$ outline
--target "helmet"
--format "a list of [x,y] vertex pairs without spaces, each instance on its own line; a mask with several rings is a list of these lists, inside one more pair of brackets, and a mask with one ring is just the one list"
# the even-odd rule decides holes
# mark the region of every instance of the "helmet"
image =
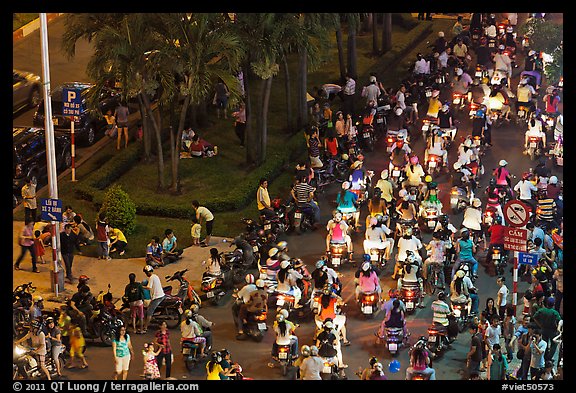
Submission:
[[[370,270],[370,262],[364,262],[361,267],[363,271],[368,272],[366,271]],[[368,259],[369,258],[371,257],[367,254],[364,255],[368,255]]]
[[399,192],[399,198],[403,198],[408,195],[408,193],[406,189],[401,189]]
[[445,103],[444,105],[443,103],[442,110],[443,112],[447,112],[449,109],[449,105]]
[[463,165],[460,161],[456,161],[453,165],[453,167],[455,170],[459,170],[462,166]]
[[413,263],[416,260],[414,255],[415,254],[411,253],[406,256],[406,260],[405,261],[409,263]]
[[499,215],[498,214],[495,218],[495,222],[498,224],[502,224],[502,217]]
[[288,244],[286,241],[281,241],[275,246],[280,250],[278,251],[282,251],[286,249]]
[[280,267],[282,269],[287,269],[290,265],[290,261],[286,260],[285,260],[281,262]]
[[342,160],[347,161],[349,158],[348,154],[342,154],[341,157]]
[[504,50],[505,48],[506,47],[502,44],[500,45],[499,45],[498,49],[500,50]]
[[150,273],[154,271],[153,267],[150,265],[146,265],[143,269],[144,272],[150,272]]
[[527,180],[533,175],[529,172],[524,172],[522,176],[523,181],[524,180]]
[[257,280],[256,280],[255,284],[257,288],[263,288],[265,287],[265,283],[264,280],[260,279],[259,279]]
[[429,183],[433,180],[432,179],[431,175],[426,175],[424,181],[425,179],[425,182]]
[[402,115],[403,111],[402,108],[399,107],[395,109],[395,113],[397,117],[398,116]]
[[490,178],[489,183],[490,186],[495,186],[496,182],[496,179],[494,178]]
[[462,278],[466,275],[465,274],[464,270],[459,269],[456,273],[456,277],[461,278]]
[[186,309],[188,310],[185,310],[184,314],[185,318],[191,318],[193,314],[193,313],[190,309]]
[[381,188],[378,187],[374,187],[373,191],[373,195],[377,197],[381,197],[382,193],[382,192]]
[[537,53],[533,50],[531,50],[528,52],[528,56],[532,56],[536,54]]
[[481,206],[481,200],[478,198],[474,198],[472,201],[472,206],[477,208]]
[[513,28],[512,26],[508,26],[506,29],[507,34],[508,33],[512,33],[513,32]]
[[222,361],[222,357],[220,353],[218,352],[214,352],[212,353],[211,354],[211,361],[216,362],[218,363]]
[[283,308],[279,312],[279,314],[283,315],[285,319],[288,318],[289,314],[288,310],[287,310]]
[[445,292],[441,291],[440,291],[437,296],[438,300],[445,300],[446,296]]
[[51,317],[47,317],[46,320],[46,324],[49,324],[55,322],[54,318],[50,316]]
[[438,37],[444,37],[444,32],[443,31],[439,31],[438,33]]
[[476,117],[480,118],[484,117],[484,111],[480,109],[478,109],[475,114]]
[[411,236],[413,232],[412,227],[407,227],[405,231],[405,235]]
[[304,356],[310,356],[310,347],[307,345],[303,345],[301,348],[301,354]]
[[552,184],[556,184],[558,183],[558,179],[557,176],[551,176],[549,180],[549,183]]
[[363,154],[361,153],[360,152],[357,156],[357,160],[363,162],[364,158],[365,158]]
[[310,355],[313,356],[317,356],[319,351],[317,346],[313,345],[314,346],[310,346]]
[[332,329],[334,326],[333,322],[330,320],[328,320],[324,322],[323,327],[327,329]]
[[268,251],[269,258],[270,257],[274,257],[278,252],[279,251],[278,248],[274,247],[272,248]]
[[33,298],[33,302],[36,303],[44,300],[43,299],[40,295],[35,295]]
[[463,74],[463,70],[460,68],[456,68],[456,75],[461,76]]
[[378,223],[378,219],[375,217],[371,217],[370,221],[370,225],[373,226],[377,225]]
[[549,307],[553,307],[555,303],[555,298],[551,296],[546,299],[546,305]]
[[33,328],[38,329],[42,326],[41,325],[40,321],[39,321],[35,319],[31,321],[31,327]]
[[378,362],[373,365],[373,368],[378,370],[381,371],[383,370],[383,366],[382,363]]
[[322,268],[325,264],[325,261],[323,260],[318,260],[315,265],[316,268],[318,269]]
[[410,163],[414,165],[418,164],[419,160],[417,156],[415,155],[411,157],[410,158]]
[[362,165],[362,161],[358,161],[358,160],[354,162],[351,166],[352,169],[356,169]]
[[387,169],[383,169],[385,170],[382,170],[381,175],[381,179],[386,179],[388,178],[389,172]]
[[505,160],[503,159],[499,161],[499,166],[505,166],[509,163]]
[[190,306],[189,310],[193,312],[191,313],[198,313],[199,309],[200,308],[198,304],[195,303]]
[[437,187],[437,183],[432,181],[432,182],[429,183],[429,189],[436,189]]
[[248,274],[245,276],[245,280],[247,284],[253,284],[255,282],[255,278],[253,274]]
[[349,189],[350,187],[350,182],[346,181],[342,183],[342,189],[345,190]]
[[78,279],[79,281],[79,283],[86,283],[89,279],[89,277],[85,275],[80,275]]
[[472,143],[471,139],[469,139],[467,138],[464,142],[464,146],[469,148],[472,147]]
[[374,76],[370,76],[369,81],[371,83],[375,83],[376,81],[376,77]]
[[276,316],[276,321],[279,322],[283,322],[285,319],[284,315],[280,313],[279,312]]

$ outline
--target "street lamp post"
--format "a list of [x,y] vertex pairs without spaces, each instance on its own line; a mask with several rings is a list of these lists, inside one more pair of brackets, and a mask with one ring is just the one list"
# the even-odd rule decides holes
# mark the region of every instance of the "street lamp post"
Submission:
[[[51,102],[48,43],[47,26],[46,13],[40,13],[41,50],[42,64],[42,73],[44,100],[45,118],[45,132],[49,196],[52,199],[58,199],[57,171],[56,166],[54,131],[53,127]],[[60,290],[65,288],[59,288],[58,272],[61,267],[59,258],[60,254],[60,240],[59,236],[60,230],[60,221],[52,221],[52,247],[54,266],[53,278],[54,280],[54,290],[57,297]]]

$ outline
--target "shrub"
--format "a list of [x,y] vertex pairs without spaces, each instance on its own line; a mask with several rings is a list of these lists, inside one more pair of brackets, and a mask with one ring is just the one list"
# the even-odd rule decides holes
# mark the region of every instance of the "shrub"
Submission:
[[127,193],[118,185],[113,185],[106,191],[103,203],[100,209],[100,212],[105,212],[110,226],[119,229],[126,234],[130,234],[135,229],[136,206]]

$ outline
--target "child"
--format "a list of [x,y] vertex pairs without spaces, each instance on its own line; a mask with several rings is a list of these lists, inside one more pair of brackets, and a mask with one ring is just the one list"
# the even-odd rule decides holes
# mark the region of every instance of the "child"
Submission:
[[76,359],[80,359],[82,363],[81,368],[83,369],[88,367],[88,364],[84,356],[85,339],[84,338],[80,326],[75,326],[71,329],[70,340],[70,361],[66,368],[71,368],[75,367]]
[[150,343],[144,343],[143,357],[144,361],[144,375],[146,379],[160,379],[161,375],[160,374],[159,369],[156,358],[159,354],[162,348],[160,346],[156,352],[154,350],[154,343],[152,342]]
[[191,228],[192,244],[194,246],[199,246],[200,244],[201,229],[201,225],[196,217],[192,217],[192,220],[193,224]]
[[41,236],[41,232],[37,229],[34,233],[34,247],[37,260],[42,264],[46,263],[44,259],[45,250],[43,242]]
[[[117,135],[114,135],[114,129],[116,126],[116,121],[111,109],[110,108],[104,116],[106,120],[107,124],[107,129],[104,133],[111,138],[113,138]],[[116,132],[117,134],[117,129]]]
[[545,362],[545,366],[543,374],[540,376],[540,380],[553,380],[555,376],[553,369],[553,362],[549,360],[548,360],[546,361]]
[[523,299],[523,303],[524,305],[522,313],[524,315],[531,315],[530,310],[531,306],[531,302],[533,298],[533,296],[532,292],[528,289],[527,289],[524,294]]

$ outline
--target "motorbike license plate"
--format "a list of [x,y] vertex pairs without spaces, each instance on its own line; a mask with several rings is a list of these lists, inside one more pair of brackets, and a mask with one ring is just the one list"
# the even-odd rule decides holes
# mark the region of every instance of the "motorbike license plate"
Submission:
[[285,302],[284,299],[280,298],[278,299],[277,300],[276,305],[279,306],[283,306]]
[[453,104],[458,105],[460,104],[460,98],[454,98],[453,100]]
[[369,132],[365,132],[364,134],[363,132],[363,137],[366,138],[370,138],[370,134]]
[[391,106],[389,105],[385,105],[384,107],[383,105],[383,110],[384,110],[386,111],[391,109]]
[[319,307],[319,303],[315,301],[314,303],[313,301],[312,307],[313,309],[317,309]]
[[400,176],[400,172],[399,170],[395,170],[392,172],[392,176],[394,177],[398,177]]
[[537,143],[535,142],[530,142],[529,146],[531,147],[529,148],[536,148]]
[[470,116],[475,116],[476,112],[476,110],[470,110],[469,115]]
[[254,245],[256,246],[253,246],[253,250],[254,252],[258,252],[258,246]]
[[288,355],[288,353],[286,352],[280,352],[278,355],[279,359],[287,359]]
[[414,302],[410,301],[407,301],[406,304],[406,308],[408,309],[412,309],[414,306]]
[[478,78],[482,77],[482,73],[481,71],[477,71],[475,74],[475,77],[479,77]]
[[190,348],[183,348],[182,350],[182,354],[186,355],[189,354],[190,354],[191,350]]
[[300,212],[296,212],[294,216],[294,217],[298,219],[302,217],[302,214]]
[[437,337],[435,336],[429,336],[428,338],[428,342],[436,342]]
[[270,230],[271,228],[271,224],[265,224],[264,226],[264,230]]
[[266,324],[264,323],[258,323],[258,325],[257,325],[259,330],[266,330]]
[[428,227],[430,228],[434,228],[436,226],[436,222],[434,220],[430,220],[429,222],[428,220]]
[[518,113],[518,117],[522,118],[523,116],[524,118],[524,112],[523,110],[519,110]]
[[340,264],[340,260],[342,259],[338,258],[332,258],[331,262],[333,266],[338,266]]
[[437,164],[436,161],[431,161],[430,160],[429,165],[431,168],[435,168]]
[[372,314],[373,310],[372,311],[372,306],[363,306],[362,311],[363,313],[368,314]]
[[388,346],[389,350],[393,352],[397,351],[398,348],[398,344],[396,343],[389,343]]
[[423,124],[422,129],[422,131],[428,131],[429,127],[429,125],[427,124]]
[[455,317],[458,318],[459,318],[461,314],[461,310],[459,309],[454,309],[454,311],[453,312]]
[[378,118],[376,121],[378,122],[376,123],[380,123],[378,124],[383,123],[384,120],[382,118]]
[[494,254],[492,257],[492,259],[500,259],[500,254]]
[[324,374],[329,374],[333,371],[332,370],[331,366],[324,366],[322,372]]
[[212,291],[210,291],[206,293],[208,299],[209,298],[210,298],[214,297],[214,292]]
[[178,310],[179,314],[182,314],[183,312],[183,311],[182,307],[179,307]]
[[451,205],[456,205],[458,201],[458,199],[456,198],[451,198],[450,201]]
[[431,91],[426,91],[426,97],[431,97],[432,93]]

